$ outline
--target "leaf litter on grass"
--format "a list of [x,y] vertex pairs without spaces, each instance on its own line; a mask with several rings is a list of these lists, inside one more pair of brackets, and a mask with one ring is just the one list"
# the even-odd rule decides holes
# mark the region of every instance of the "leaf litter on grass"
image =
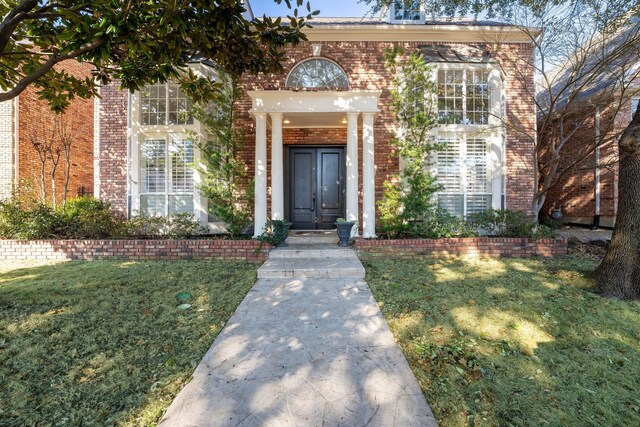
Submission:
[[589,272],[596,266],[590,259],[570,256],[551,259],[477,259],[425,260],[362,259],[367,271],[367,280],[410,364],[441,426],[478,425],[548,425],[581,426],[587,424],[625,427],[636,423],[638,414],[633,396],[640,383],[640,349],[637,326],[640,322],[640,303],[605,300],[590,291]]

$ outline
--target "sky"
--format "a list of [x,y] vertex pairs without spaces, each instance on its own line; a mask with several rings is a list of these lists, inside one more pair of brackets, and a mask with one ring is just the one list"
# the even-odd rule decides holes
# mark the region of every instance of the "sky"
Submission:
[[[309,0],[312,10],[320,10],[320,16],[325,17],[362,17],[366,15],[370,7],[359,3],[358,0]],[[272,0],[249,0],[255,16],[261,16],[265,14],[269,16],[286,16],[289,10],[284,1],[279,6]],[[296,2],[292,1],[292,6]]]

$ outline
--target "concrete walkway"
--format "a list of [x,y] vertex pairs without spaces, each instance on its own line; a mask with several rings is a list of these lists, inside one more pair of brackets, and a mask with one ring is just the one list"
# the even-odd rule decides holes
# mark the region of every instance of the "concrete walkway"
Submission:
[[364,270],[353,249],[339,249],[331,237],[289,237],[289,247],[272,250],[269,259],[258,271],[258,280],[219,335],[195,371],[192,380],[175,399],[162,421],[163,426],[437,426],[432,413],[364,279]]

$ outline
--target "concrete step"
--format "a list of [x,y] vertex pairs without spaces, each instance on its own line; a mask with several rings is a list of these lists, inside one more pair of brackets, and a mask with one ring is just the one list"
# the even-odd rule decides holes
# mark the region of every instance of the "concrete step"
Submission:
[[258,270],[258,278],[264,279],[273,278],[342,278],[346,277],[363,279],[365,275],[365,271],[361,264],[353,252],[352,256],[337,258],[269,258]]
[[339,240],[335,231],[333,233],[311,234],[297,234],[291,235],[286,239],[286,243],[290,245],[295,244],[337,244]]
[[303,244],[291,244],[288,246],[272,249],[269,253],[269,258],[273,259],[308,258],[344,258],[353,255],[353,249],[340,247],[335,244],[307,244],[301,243]]

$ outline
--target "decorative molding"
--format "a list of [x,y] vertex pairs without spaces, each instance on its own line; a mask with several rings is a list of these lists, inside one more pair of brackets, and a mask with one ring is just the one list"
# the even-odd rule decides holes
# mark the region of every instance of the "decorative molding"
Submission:
[[306,91],[275,90],[271,91],[249,91],[248,95],[252,98],[252,107],[249,112],[253,114],[280,112],[285,113],[355,112],[379,113],[378,100],[382,92],[378,90],[325,91]]
[[431,42],[453,42],[470,43],[487,42],[492,43],[496,42],[505,43],[531,43],[532,39],[542,31],[535,28],[526,30],[514,27],[473,26],[455,25],[417,25],[413,24],[401,25],[384,24],[372,25],[334,24],[336,25],[318,25],[304,30],[309,42],[330,41],[346,41]]
[[311,45],[312,49],[312,55],[315,57],[320,57],[321,55],[322,44],[320,43],[314,43]]

